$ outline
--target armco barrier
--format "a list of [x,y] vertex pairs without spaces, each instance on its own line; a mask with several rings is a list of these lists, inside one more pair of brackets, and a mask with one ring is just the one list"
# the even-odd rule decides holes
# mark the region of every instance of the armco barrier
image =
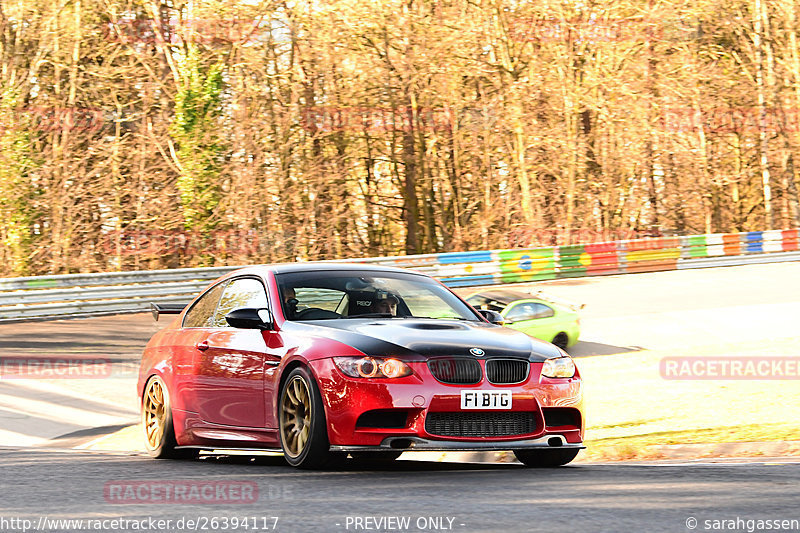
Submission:
[[[449,286],[459,287],[548,280],[565,278],[727,266],[800,260],[800,234],[798,229],[755,232],[666,237],[528,249],[463,252],[345,260],[352,263],[366,263],[414,269],[436,277]],[[0,279],[0,321],[137,312],[147,311],[150,301],[169,302],[188,302],[212,280],[239,267],[223,267],[47,276]]]

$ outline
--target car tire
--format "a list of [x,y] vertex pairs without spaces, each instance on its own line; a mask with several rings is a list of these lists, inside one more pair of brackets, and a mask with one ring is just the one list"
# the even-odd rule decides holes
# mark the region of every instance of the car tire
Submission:
[[279,432],[281,445],[286,462],[292,466],[309,469],[324,467],[336,458],[330,453],[325,414],[321,395],[318,386],[306,367],[297,367],[289,373],[281,389],[279,404]]
[[562,350],[566,350],[569,343],[569,339],[566,333],[560,332],[553,338],[552,344],[562,349]]
[[199,455],[196,449],[177,449],[177,443],[175,435],[169,392],[163,380],[158,376],[153,376],[148,381],[144,388],[141,408],[142,424],[145,440],[145,446],[149,455],[159,459],[190,459]]
[[364,451],[360,452],[349,452],[354,461],[362,462],[390,462],[395,460],[401,456],[403,452],[401,451]]
[[541,450],[529,449],[523,450],[514,450],[514,454],[519,461],[528,467],[539,468],[551,468],[565,465],[572,461],[579,454],[579,449],[543,449]]

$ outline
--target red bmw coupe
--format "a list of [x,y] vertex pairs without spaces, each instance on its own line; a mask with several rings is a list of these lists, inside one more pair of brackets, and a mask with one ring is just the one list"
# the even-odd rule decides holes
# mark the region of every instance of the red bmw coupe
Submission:
[[305,264],[249,267],[217,279],[189,305],[153,305],[153,316],[166,313],[179,314],[174,322],[154,335],[144,351],[138,382],[147,450],[157,458],[191,457],[203,449],[252,449],[281,451],[289,465],[309,468],[320,467],[335,459],[393,459],[406,451],[512,450],[525,466],[557,467],[573,460],[582,447],[584,427],[580,378],[572,359],[561,349],[500,325],[502,317],[490,311],[476,311],[437,280],[412,271],[355,264]]

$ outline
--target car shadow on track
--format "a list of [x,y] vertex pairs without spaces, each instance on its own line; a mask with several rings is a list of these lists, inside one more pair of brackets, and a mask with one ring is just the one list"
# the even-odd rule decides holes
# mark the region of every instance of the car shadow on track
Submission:
[[[521,464],[511,463],[464,463],[408,460],[382,461],[359,461],[349,459],[342,461],[338,461],[315,471],[358,472],[404,472],[459,471],[514,470],[525,469]],[[284,460],[282,456],[260,456],[210,454],[201,456],[198,462],[210,464],[227,464],[292,468]]]
[[624,347],[600,343],[584,341],[580,341],[566,351],[574,358],[585,357],[600,355],[612,355],[640,351],[645,349],[637,346]]

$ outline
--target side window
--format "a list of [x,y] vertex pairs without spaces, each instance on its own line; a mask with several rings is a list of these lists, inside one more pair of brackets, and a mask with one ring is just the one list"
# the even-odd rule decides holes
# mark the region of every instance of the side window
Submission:
[[184,318],[183,327],[187,328],[208,327],[226,284],[220,283],[204,294],[187,313]]
[[488,310],[494,311],[500,313],[506,308],[506,304],[478,295],[474,295],[465,301],[477,309]]
[[536,304],[532,303],[523,303],[515,305],[506,317],[508,320],[515,321],[529,320],[535,318],[536,318]]
[[538,306],[537,307],[536,316],[535,318],[546,318],[554,316],[554,310],[550,307],[544,304],[538,303],[534,305]]
[[554,316],[554,313],[553,309],[546,305],[541,303],[523,303],[515,306],[506,317],[508,320],[515,321],[529,320],[533,319],[546,318]]
[[211,323],[210,327],[228,327],[225,317],[226,314],[237,308],[268,308],[268,302],[265,290],[263,285],[259,280],[252,278],[241,278],[232,280],[227,286],[222,296]]

